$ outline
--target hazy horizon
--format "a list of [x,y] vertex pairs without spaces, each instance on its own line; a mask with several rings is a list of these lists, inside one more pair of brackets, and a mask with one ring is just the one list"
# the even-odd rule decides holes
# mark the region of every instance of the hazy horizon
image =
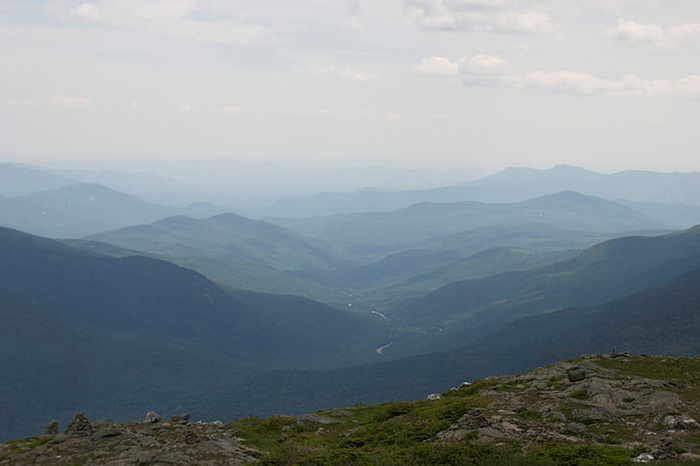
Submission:
[[627,169],[684,171],[700,169],[697,102],[700,95],[700,4],[689,0],[675,1],[672,8],[659,1],[598,0],[570,2],[507,0],[351,0],[340,2],[305,0],[301,2],[194,0],[171,1],[107,0],[5,0],[0,6],[0,55],[4,71],[0,77],[0,160],[54,165],[76,161],[106,168],[145,163],[165,164],[184,159],[222,159],[345,165],[437,166],[494,172],[511,165],[545,168],[564,163],[607,173]]

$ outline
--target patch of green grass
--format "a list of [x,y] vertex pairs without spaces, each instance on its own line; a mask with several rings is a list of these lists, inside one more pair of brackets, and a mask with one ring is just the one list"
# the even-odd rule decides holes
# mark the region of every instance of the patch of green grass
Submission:
[[547,382],[547,386],[554,388],[559,390],[563,388],[565,384],[564,379],[563,381],[564,378],[560,376],[552,376]]
[[348,415],[336,418],[338,423],[323,425],[321,430],[318,425],[298,426],[293,418],[279,416],[266,419],[252,417],[238,420],[232,424],[249,445],[270,452],[263,457],[263,464],[431,464],[466,464],[462,455],[469,442],[464,442],[463,447],[438,444],[432,442],[438,432],[446,429],[472,408],[485,407],[491,400],[477,394],[479,386],[491,384],[479,381],[476,388],[464,387],[436,401],[394,402],[375,405],[346,408]]
[[691,443],[698,445],[700,445],[700,433],[694,433],[696,434],[691,434],[684,437],[684,440]]
[[248,442],[266,450],[277,446],[277,439],[282,433],[286,425],[289,429],[294,425],[293,418],[285,416],[273,416],[266,418],[261,418],[254,416],[238,419],[231,423],[231,427],[239,430]]
[[607,444],[616,445],[637,440],[635,436],[635,430],[629,426],[618,424],[598,424],[589,426],[589,431],[594,435],[597,442]]
[[530,420],[534,421],[543,419],[542,418],[542,414],[538,411],[532,410],[526,410],[520,412],[516,414],[517,417],[524,420]]
[[621,375],[633,375],[652,379],[673,381],[679,383],[685,383],[690,375],[691,382],[693,378],[691,374],[696,374],[700,373],[700,358],[683,358],[652,356],[639,356],[635,355],[630,358],[618,358],[614,359],[606,358],[601,358],[594,361],[600,366],[618,371]]
[[568,395],[571,399],[586,400],[589,398],[589,394],[587,390],[585,389],[581,389],[573,391]]
[[11,446],[11,448],[0,454],[0,462],[13,456],[25,452],[31,449],[42,445],[52,440],[56,436],[41,436],[39,437],[29,437],[11,440],[6,442],[0,446]]
[[632,464],[631,459],[639,454],[643,451],[641,448],[629,449],[614,447],[590,445],[591,444],[569,444],[553,443],[548,444],[537,450],[528,453],[527,457],[540,461],[544,464],[575,466],[604,466],[625,465]]

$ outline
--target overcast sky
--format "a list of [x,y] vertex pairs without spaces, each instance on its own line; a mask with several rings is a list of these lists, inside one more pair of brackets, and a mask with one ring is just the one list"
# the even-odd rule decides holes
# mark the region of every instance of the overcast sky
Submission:
[[700,0],[551,0],[109,0],[84,1],[0,0],[0,158],[40,164],[52,160],[86,160],[216,158],[372,162],[499,168],[509,165],[541,167],[567,163],[607,172],[623,169],[700,170]]

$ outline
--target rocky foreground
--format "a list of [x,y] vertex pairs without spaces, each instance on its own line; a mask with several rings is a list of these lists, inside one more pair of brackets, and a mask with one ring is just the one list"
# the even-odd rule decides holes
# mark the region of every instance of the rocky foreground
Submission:
[[522,374],[478,380],[416,402],[397,402],[330,410],[296,417],[284,416],[239,419],[229,424],[190,422],[188,415],[176,416],[166,421],[151,412],[145,421],[119,424],[102,421],[92,422],[80,413],[62,434],[54,423],[48,426],[47,434],[0,444],[0,464],[95,464],[118,465],[157,464],[177,465],[194,464],[225,465],[252,463],[273,464],[546,464],[595,465],[647,463],[678,464],[700,464],[700,382],[700,358],[674,358],[615,354],[603,356],[589,356],[559,363]]

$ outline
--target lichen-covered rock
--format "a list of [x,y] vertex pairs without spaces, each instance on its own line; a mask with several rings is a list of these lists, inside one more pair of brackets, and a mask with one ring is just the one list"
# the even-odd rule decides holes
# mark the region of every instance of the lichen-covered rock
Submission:
[[663,420],[663,425],[669,430],[681,429],[686,430],[691,430],[700,429],[700,424],[693,418],[685,414],[681,414],[676,416],[670,415],[666,416]]
[[145,422],[150,423],[155,423],[161,421],[162,418],[158,413],[151,411],[147,413],[146,417]]
[[567,373],[568,380],[573,383],[574,382],[578,382],[586,379],[586,373],[581,368],[577,367],[574,368],[570,369]]

